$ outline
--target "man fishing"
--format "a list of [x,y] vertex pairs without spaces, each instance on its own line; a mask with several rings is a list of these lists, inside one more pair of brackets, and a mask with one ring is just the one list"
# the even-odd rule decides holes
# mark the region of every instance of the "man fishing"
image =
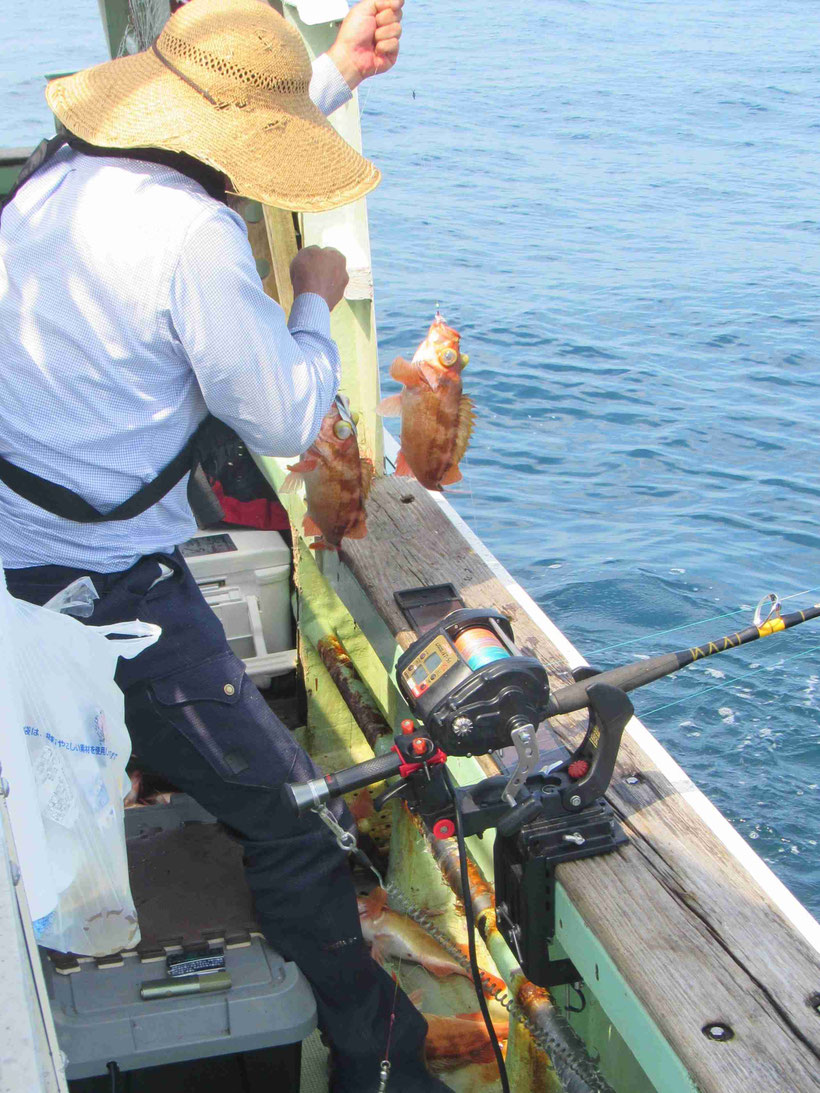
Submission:
[[374,1092],[389,1044],[390,1092],[446,1090],[423,1065],[424,1020],[365,949],[347,861],[316,817],[297,821],[279,800],[281,783],[315,777],[315,768],[248,679],[177,549],[196,529],[185,494],[192,438],[209,412],[236,430],[251,450],[292,457],[311,445],[340,385],[340,357],[330,335],[329,315],[348,282],[343,255],[332,249],[311,247],[299,252],[291,267],[294,301],[289,320],[261,287],[243,222],[225,203],[226,189],[267,204],[305,212],[331,209],[364,195],[378,183],[379,172],[339,137],[324,116],[343,103],[362,79],[391,69],[398,56],[402,0],[361,0],[344,19],[333,47],[312,66],[296,29],[260,0],[193,0],[176,11],[150,49],[50,82],[45,95],[67,132],[3,207],[0,234],[0,552],[12,594],[39,604],[79,577],[90,574],[98,594],[91,625],[139,618],[162,626],[159,644],[118,668],[129,730],[140,761],[190,794],[240,836],[259,922],[273,947],[298,964],[313,986],[321,1025],[333,1052],[333,1093]]

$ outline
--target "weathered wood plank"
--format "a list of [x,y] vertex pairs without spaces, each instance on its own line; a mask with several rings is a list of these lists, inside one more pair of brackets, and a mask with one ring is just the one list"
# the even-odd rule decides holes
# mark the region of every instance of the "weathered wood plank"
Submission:
[[[611,856],[565,864],[558,869],[559,880],[638,998],[704,1093],[745,1093],[749,1090],[817,1091],[820,1087],[820,1015],[808,1001],[820,988],[820,956],[785,918],[777,906],[634,739],[626,733],[609,797],[630,834],[631,843]],[[414,638],[392,599],[397,588],[452,580],[470,607],[494,605],[510,616],[519,645],[533,652],[547,667],[554,685],[570,681],[569,668],[557,649],[465,540],[425,490],[412,480],[388,478],[376,482],[368,508],[369,537],[359,542],[344,541],[343,559],[403,648]],[[569,747],[578,741],[584,720],[578,714],[553,720],[549,728]],[[736,1036],[728,1043],[709,1040],[701,1028],[714,1023],[729,1024]],[[624,778],[638,774],[640,782],[630,785]]]
[[290,211],[270,206],[264,206],[264,222],[267,230],[272,268],[272,278],[276,288],[274,295],[288,316],[293,304],[293,290],[289,272],[291,262],[298,251],[293,215]]

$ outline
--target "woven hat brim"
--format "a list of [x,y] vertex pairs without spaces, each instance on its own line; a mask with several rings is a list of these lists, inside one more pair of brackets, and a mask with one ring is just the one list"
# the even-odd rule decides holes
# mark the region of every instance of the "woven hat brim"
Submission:
[[327,211],[355,200],[374,189],[381,177],[377,168],[343,140],[306,95],[249,95],[247,105],[215,106],[167,68],[149,51],[113,60],[49,82],[45,93],[49,106],[64,125],[80,139],[102,147],[121,148],[153,147],[186,153],[226,174],[237,193],[262,203],[303,212]]

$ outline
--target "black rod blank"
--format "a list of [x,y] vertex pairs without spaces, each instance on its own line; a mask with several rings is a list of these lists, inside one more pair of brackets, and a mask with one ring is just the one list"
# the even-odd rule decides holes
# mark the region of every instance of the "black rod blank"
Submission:
[[752,625],[731,635],[684,650],[660,655],[643,661],[638,661],[603,672],[562,688],[551,695],[548,703],[547,718],[589,707],[588,688],[595,683],[604,683],[618,687],[624,691],[630,691],[673,673],[703,658],[731,650],[770,634],[785,630],[820,616],[820,603],[810,608],[770,619],[758,626]]

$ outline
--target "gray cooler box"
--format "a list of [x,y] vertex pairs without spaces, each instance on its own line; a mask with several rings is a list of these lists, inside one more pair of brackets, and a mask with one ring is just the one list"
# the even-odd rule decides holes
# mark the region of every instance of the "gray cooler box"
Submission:
[[[241,864],[241,849],[200,805],[184,795],[174,793],[169,803],[127,809],[126,824],[132,887],[143,939],[136,950],[98,959],[44,953],[45,974],[60,1045],[67,1058],[67,1076],[70,1080],[105,1074],[109,1060],[126,1070],[294,1044],[297,1076],[300,1043],[316,1026],[316,1009],[311,989],[297,967],[274,952],[258,932]],[[166,959],[171,953],[222,948],[231,985],[227,991],[143,1001],[139,989],[146,983],[168,977]]]

